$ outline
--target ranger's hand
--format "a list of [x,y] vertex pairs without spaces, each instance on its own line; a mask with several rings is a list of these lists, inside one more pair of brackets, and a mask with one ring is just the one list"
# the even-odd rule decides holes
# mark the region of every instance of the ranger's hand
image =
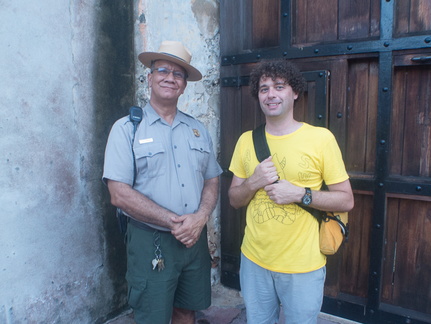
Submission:
[[188,214],[171,218],[172,222],[180,225],[179,227],[171,231],[175,238],[185,245],[188,248],[192,247],[198,240],[201,234],[202,230],[206,223],[207,219],[204,215],[202,215],[195,213],[197,214]]

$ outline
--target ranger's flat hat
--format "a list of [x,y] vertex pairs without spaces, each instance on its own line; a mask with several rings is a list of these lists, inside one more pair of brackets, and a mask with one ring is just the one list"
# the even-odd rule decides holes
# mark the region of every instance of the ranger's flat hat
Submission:
[[187,81],[198,81],[202,78],[202,74],[194,67],[190,64],[192,56],[190,52],[181,42],[177,41],[163,41],[160,46],[158,52],[144,52],[139,54],[138,58],[145,66],[150,68],[153,61],[158,60],[164,60],[172,62],[177,64],[183,67],[186,71],[188,75]]

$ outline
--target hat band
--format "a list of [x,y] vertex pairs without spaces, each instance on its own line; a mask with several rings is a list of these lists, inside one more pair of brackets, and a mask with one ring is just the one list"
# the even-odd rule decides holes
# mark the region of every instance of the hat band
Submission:
[[160,54],[164,54],[180,60],[184,62],[185,63],[190,64],[187,62],[182,58],[175,55],[173,55],[169,53],[163,52],[159,52]]

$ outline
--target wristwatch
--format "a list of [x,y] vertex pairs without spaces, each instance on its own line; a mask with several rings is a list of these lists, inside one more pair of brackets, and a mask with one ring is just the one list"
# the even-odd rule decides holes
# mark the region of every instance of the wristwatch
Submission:
[[310,188],[305,188],[306,191],[303,197],[302,198],[302,204],[306,206],[310,205],[312,201],[312,193]]

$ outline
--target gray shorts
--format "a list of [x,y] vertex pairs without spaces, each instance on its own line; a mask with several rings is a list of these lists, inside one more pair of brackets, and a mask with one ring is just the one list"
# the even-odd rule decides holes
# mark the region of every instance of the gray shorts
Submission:
[[[127,273],[126,278],[128,282],[128,301],[134,312],[135,321],[140,324],[169,323],[171,319],[173,306],[179,308],[191,310],[200,310],[208,308],[211,303],[211,288],[210,275],[211,263],[207,240],[207,231],[205,226],[198,241],[192,248],[187,248],[170,233],[138,228],[129,223],[127,235]],[[160,236],[160,247],[164,260],[165,269],[161,271],[153,270],[152,261],[155,257],[155,250],[154,239],[158,232]]]
[[248,324],[273,324],[279,322],[280,306],[281,304],[286,323],[299,324],[316,324],[323,300],[323,292],[326,273],[326,267],[306,273],[297,273],[293,274],[274,272],[263,268],[251,261],[241,253],[240,281],[241,289],[245,304]]

